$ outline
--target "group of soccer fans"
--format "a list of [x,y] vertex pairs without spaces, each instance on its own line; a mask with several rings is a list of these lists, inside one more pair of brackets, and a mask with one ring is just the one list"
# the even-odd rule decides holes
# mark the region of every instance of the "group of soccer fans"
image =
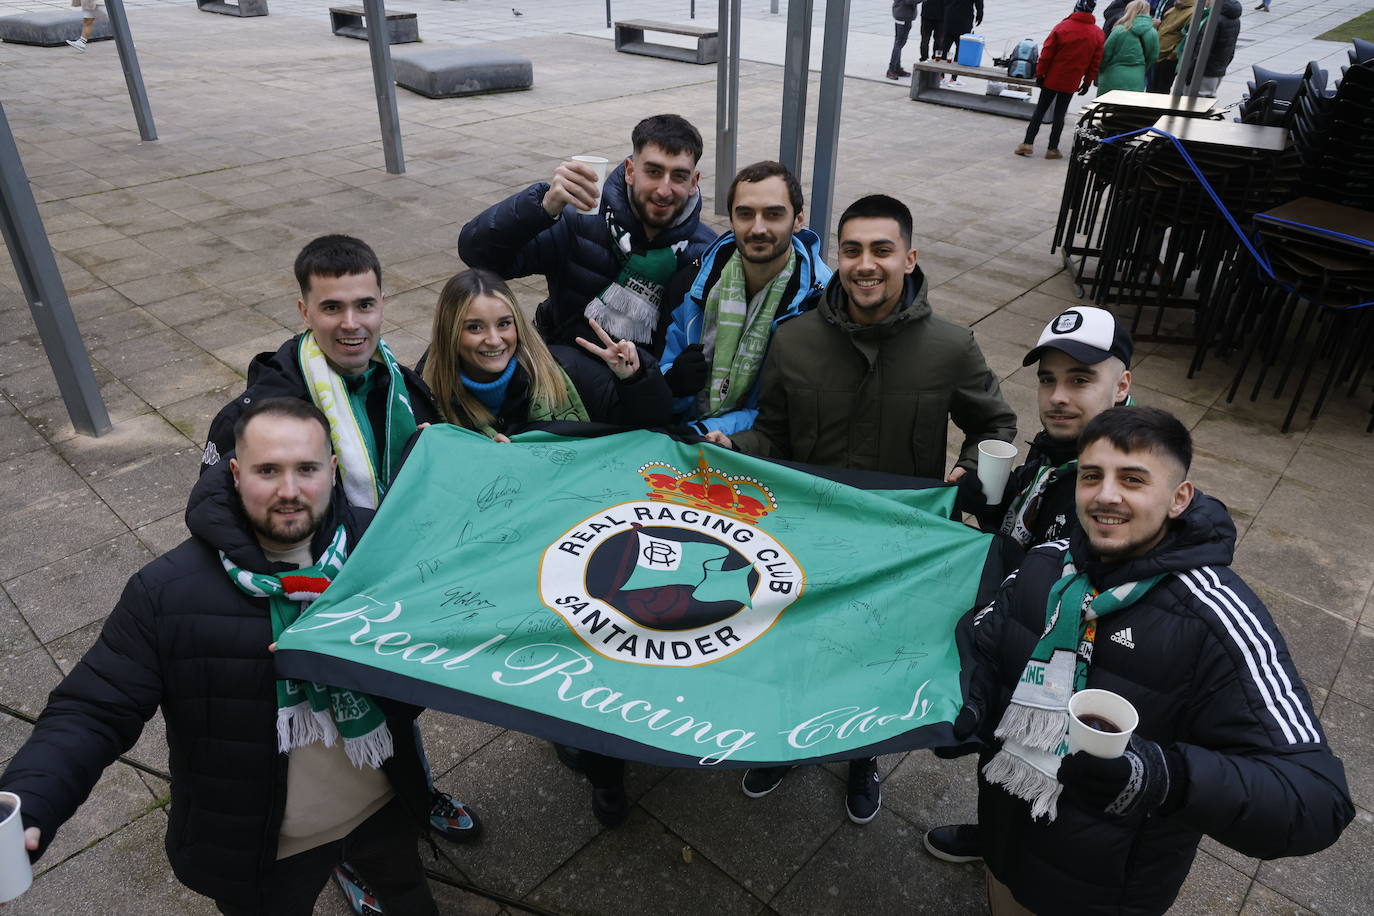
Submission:
[[[932,311],[906,205],[884,194],[859,198],[839,217],[835,270],[823,261],[796,176],[770,160],[742,168],[727,193],[730,230],[717,237],[700,221],[700,133],[678,115],[654,115],[634,128],[632,153],[598,186],[595,171],[577,162],[478,215],[461,230],[458,253],[467,265],[438,295],[429,350],[414,369],[400,363],[383,340],[382,265],[364,241],[336,234],[309,242],[294,262],[304,331],[250,363],[246,390],[215,416],[185,516],[191,538],[133,575],[93,647],[54,691],[33,733],[5,770],[0,787],[20,795],[28,848],[35,860],[160,706],[166,720],[172,782],[166,850],[176,876],[227,914],[308,914],[332,875],[357,913],[437,913],[415,843],[429,829],[457,843],[475,840],[482,829],[474,809],[433,787],[414,707],[350,690],[277,678],[271,660],[276,638],[338,573],[400,468],[408,440],[430,423],[456,423],[503,442],[533,424],[575,420],[664,430],[763,457],[939,480],[959,487],[959,508],[1025,553],[992,602],[959,622],[965,701],[944,756],[978,755],[978,822],[930,829],[923,846],[948,862],[983,861],[993,913],[1163,913],[1176,898],[1203,834],[1260,859],[1307,854],[1331,845],[1354,815],[1342,765],[1329,748],[1280,634],[1261,602],[1230,569],[1236,531],[1224,505],[1190,483],[1191,436],[1168,412],[1130,405],[1132,338],[1107,310],[1073,306],[1051,320],[1023,362],[1037,369],[1040,428],[1000,502],[990,506],[975,477],[979,441],[1015,439],[1016,421],[971,332]],[[1134,704],[1140,718],[1125,754],[1111,760],[1066,751],[1067,696],[1088,687],[1109,688]],[[561,745],[557,756],[589,779],[593,813],[608,827],[625,820],[624,761]],[[849,763],[847,816],[862,825],[881,809],[881,772],[875,757]],[[542,274],[550,295],[528,322],[506,280]],[[755,799],[779,786],[787,767],[758,767],[744,773],[742,791]],[[946,470],[948,420],[964,434],[955,466]]]

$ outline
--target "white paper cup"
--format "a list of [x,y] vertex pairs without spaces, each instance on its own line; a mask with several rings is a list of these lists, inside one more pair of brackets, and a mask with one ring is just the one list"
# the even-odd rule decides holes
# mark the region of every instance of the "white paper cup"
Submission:
[[[608,158],[588,155],[573,156],[571,160],[588,166],[597,173],[597,185],[599,190],[604,184],[608,172],[609,162]],[[581,212],[587,213],[596,212],[597,206],[588,209],[576,208]]]
[[[1069,702],[1068,748],[1070,753],[1082,751],[1099,758],[1115,758],[1122,755],[1138,722],[1138,713],[1129,701],[1113,692],[1099,689],[1086,689],[1073,694]],[[1084,718],[1095,719],[1097,727],[1083,722]],[[1108,723],[1114,727],[1113,731],[1103,730]]]
[[1001,502],[1004,490],[1017,454],[1017,448],[1014,444],[998,440],[984,440],[979,443],[977,473],[989,505],[995,505]]
[[20,813],[20,798],[13,793],[0,791],[0,903],[10,901],[24,893],[32,883],[32,869],[27,852],[24,847],[24,829]]

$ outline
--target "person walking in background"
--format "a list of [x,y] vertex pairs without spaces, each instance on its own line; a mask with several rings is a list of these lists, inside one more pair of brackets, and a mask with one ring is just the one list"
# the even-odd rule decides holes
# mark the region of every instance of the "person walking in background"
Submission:
[[[983,0],[944,0],[944,7],[940,37],[937,46],[937,59],[948,60],[957,59],[960,36],[971,31],[974,26],[981,24],[984,14]],[[953,45],[953,57],[948,53]]]
[[1254,8],[1257,11],[1270,12],[1271,0],[1262,0],[1262,2]]
[[1242,8],[1239,0],[1211,0],[1204,14],[1203,21],[1215,10],[1220,19],[1217,23],[1213,40],[1204,68],[1198,91],[1200,97],[1214,98],[1221,81],[1224,77],[1234,56],[1241,25]]
[[925,0],[920,9],[920,36],[919,59],[922,63],[930,58],[932,39],[935,46],[936,57],[939,57],[942,38],[942,25],[944,12],[945,0]]
[[1015,156],[1030,156],[1041,121],[1052,106],[1053,116],[1045,159],[1063,158],[1058,148],[1068,106],[1074,92],[1085,95],[1097,75],[1103,54],[1104,36],[1096,24],[1094,14],[1095,0],[1078,0],[1072,13],[1054,27],[1042,46],[1036,74],[1040,94],[1023,142],[1014,149]]
[[910,72],[901,67],[901,53],[908,39],[920,0],[895,0],[892,4],[892,13],[894,20],[894,44],[886,77],[893,80],[910,76]]
[[1149,12],[1148,0],[1131,0],[1114,27],[1109,30],[1105,41],[1101,66],[1097,81],[1099,95],[1112,90],[1145,91],[1148,68],[1156,62],[1159,51],[1159,39]]
[[78,50],[84,51],[92,34],[97,10],[98,0],[70,0],[73,7],[79,6],[82,10],[82,25],[79,37],[75,39],[70,39],[66,41],[68,45]]
[[1177,73],[1178,61],[1177,54],[1182,44],[1187,26],[1191,19],[1195,0],[1166,0],[1157,7],[1156,13],[1159,47],[1159,59],[1151,73],[1148,92],[1169,93]]
[[[1121,21],[1126,7],[1133,0],[1112,0],[1101,15],[1101,27],[1104,34],[1109,34],[1115,25]],[[1147,0],[1146,7],[1149,12],[1149,4]]]

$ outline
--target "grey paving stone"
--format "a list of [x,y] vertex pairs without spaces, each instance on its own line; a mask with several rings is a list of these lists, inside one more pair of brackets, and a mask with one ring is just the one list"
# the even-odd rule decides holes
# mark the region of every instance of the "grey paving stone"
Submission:
[[865,914],[881,912],[975,913],[984,910],[984,874],[981,865],[952,865],[932,859],[920,847],[921,831],[900,817],[884,813],[863,828],[845,823],[787,886],[768,905],[782,916],[810,916],[814,914]]
[[214,916],[217,912],[211,901],[182,886],[172,874],[163,849],[166,819],[162,811],[154,811],[37,878],[32,888],[22,897],[6,906],[7,912],[19,916],[46,916],[57,913],[90,912],[93,889],[99,888],[101,911],[109,913],[144,913],[183,916]]
[[36,451],[15,454],[0,462],[0,517],[30,507],[36,495],[53,495],[82,489],[84,485],[80,478],[65,461],[47,448]]
[[237,384],[240,375],[209,354],[197,352],[189,356],[124,377],[125,384],[153,408],[161,408],[199,394],[218,390]]
[[460,860],[464,871],[479,883],[516,896],[525,895],[601,831],[590,810],[590,790],[584,778],[559,765],[548,743],[514,732],[504,733],[436,782],[437,786],[477,805],[484,822],[483,842],[464,850]]
[[110,611],[109,594],[119,595],[129,577],[154,557],[131,532],[29,572],[5,583],[5,588],[39,639],[44,643],[94,621],[103,620]]
[[1366,813],[1348,826],[1335,845],[1315,855],[1275,860],[1262,864],[1257,876],[1258,881],[1299,905],[1327,916],[1356,916],[1367,913],[1369,900],[1374,898],[1374,871],[1367,867],[1374,852],[1374,826]]
[[61,868],[60,864],[66,859],[148,813],[158,799],[137,775],[137,771],[125,764],[115,763],[106,769],[89,796],[81,807],[81,817],[72,819],[59,830],[38,866],[42,868]]
[[[0,528],[0,581],[6,581],[44,564],[79,551],[123,532],[126,528],[89,488],[84,488],[59,494],[39,496],[30,506],[6,515]],[[73,518],[80,518],[80,524],[74,524]]]
[[1334,691],[1368,708],[1374,708],[1374,628],[1362,625],[1356,628],[1333,685]]
[[189,536],[184,520],[184,512],[178,512],[138,528],[133,532],[154,556],[159,556],[177,546]]
[[[61,673],[43,648],[32,648],[24,651],[4,652],[3,667],[0,671],[0,684],[4,689],[3,697],[5,704],[31,718],[38,716],[46,704],[48,693],[61,681]],[[8,759],[29,736],[32,724],[25,720],[5,714],[0,716],[7,726],[0,734],[0,756]]]
[[1241,912],[1242,916],[1311,916],[1312,911],[1305,908],[1284,897],[1261,883],[1255,881],[1252,885]]
[[1315,543],[1307,538],[1289,531],[1280,519],[1272,526],[1261,517],[1247,529],[1236,552],[1233,568],[1250,583],[1265,583],[1352,620],[1358,619],[1374,579],[1374,560],[1361,543]]
[[175,451],[155,456],[113,474],[92,476],[88,482],[109,508],[115,511],[127,526],[135,528],[185,508],[188,495],[197,475],[203,447],[187,445]]
[[[439,778],[447,774],[464,760],[504,734],[504,729],[478,721],[434,710],[426,710],[419,718],[423,744],[434,778]],[[461,784],[456,788],[462,798],[480,806],[479,798],[472,793],[481,791],[481,784],[465,788]]]
[[[57,391],[53,391],[47,398],[35,401],[24,407],[24,412],[36,430],[51,444],[71,439],[77,434],[71,422],[67,407]],[[101,395],[112,423],[116,425],[139,415],[151,412],[151,408],[120,381],[98,366],[94,372]]]
[[804,767],[791,771],[778,788],[762,799],[748,799],[740,789],[742,770],[711,772],[675,770],[641,800],[641,806],[681,839],[736,879],[744,888],[764,900],[771,899],[812,856],[844,819],[844,785],[822,767]]
[[1356,627],[1354,623],[1347,618],[1293,597],[1279,590],[1258,582],[1250,585],[1269,610],[1284,637],[1299,674],[1308,686],[1331,687]]
[[118,424],[106,435],[97,439],[82,437],[58,444],[59,452],[82,476],[107,475],[188,447],[193,443],[158,414],[145,414]]
[[718,914],[754,914],[763,903],[738,885],[714,863],[640,810],[634,810],[623,826],[602,833],[544,881],[528,898],[532,902],[568,916],[614,912],[652,912],[666,914],[695,914],[707,909]]
[[977,782],[977,755],[971,755],[953,760],[944,760],[927,751],[913,751],[883,778],[883,807],[902,816],[921,831],[945,825],[976,822]]
[[1368,738],[1374,731],[1374,711],[1333,691],[1328,697],[1322,711],[1321,722],[1333,751],[1342,758],[1352,798],[1356,805],[1368,811],[1374,810],[1374,748],[1369,745]]
[[1248,876],[1237,871],[1205,852],[1199,852],[1178,897],[1168,913],[1178,916],[1209,916],[1222,913],[1238,913],[1243,905],[1251,882]]

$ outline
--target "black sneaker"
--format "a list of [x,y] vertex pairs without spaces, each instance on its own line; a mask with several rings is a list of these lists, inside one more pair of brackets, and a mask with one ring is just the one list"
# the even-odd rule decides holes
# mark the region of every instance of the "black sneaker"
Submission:
[[856,824],[867,824],[875,818],[880,809],[881,801],[881,790],[876,757],[863,760],[854,760],[849,762],[849,768],[846,807],[849,819]]
[[604,788],[592,787],[592,809],[594,815],[600,823],[609,828],[617,827],[626,820],[629,810],[628,802],[623,786],[616,786]]
[[923,844],[926,851],[936,858],[953,863],[963,863],[977,861],[982,858],[981,850],[980,829],[977,824],[958,824],[934,828],[926,832],[923,838]]
[[777,788],[791,767],[787,766],[778,767],[753,768],[746,770],[741,783],[742,793],[751,798],[759,798],[765,796]]
[[585,766],[585,759],[582,750],[574,747],[554,742],[552,742],[557,758],[565,767],[574,772],[583,773]]

